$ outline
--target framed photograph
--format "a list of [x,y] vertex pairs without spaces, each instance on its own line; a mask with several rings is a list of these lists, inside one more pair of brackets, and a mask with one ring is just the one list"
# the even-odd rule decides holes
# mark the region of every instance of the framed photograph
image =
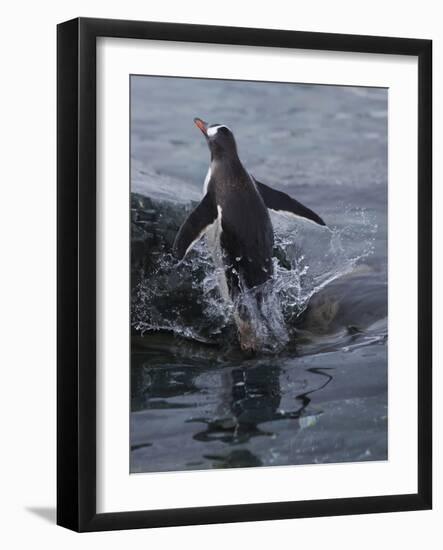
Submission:
[[81,18],[58,25],[58,524],[77,531],[90,531],[429,509],[432,505],[431,262],[431,167],[432,43],[428,40]]

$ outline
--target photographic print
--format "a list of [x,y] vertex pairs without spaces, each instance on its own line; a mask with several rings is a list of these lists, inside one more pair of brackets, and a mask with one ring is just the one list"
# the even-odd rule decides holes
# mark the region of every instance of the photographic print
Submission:
[[157,22],[76,18],[57,26],[57,524],[79,532],[425,510],[432,508],[432,40]]
[[131,358],[130,473],[262,467],[388,460],[387,187],[388,89],[380,88],[130,75]]

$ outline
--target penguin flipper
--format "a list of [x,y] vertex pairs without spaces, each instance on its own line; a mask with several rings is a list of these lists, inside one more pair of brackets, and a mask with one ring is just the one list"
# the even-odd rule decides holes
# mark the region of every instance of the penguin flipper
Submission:
[[216,220],[218,213],[216,205],[210,195],[206,194],[202,200],[194,209],[182,224],[176,236],[173,246],[173,253],[178,259],[183,259],[196,242],[201,238],[211,224]]
[[275,190],[268,186],[254,179],[254,181],[261,196],[267,208],[277,211],[287,212],[312,221],[320,225],[325,226],[325,223],[320,216],[302,204],[285,193]]

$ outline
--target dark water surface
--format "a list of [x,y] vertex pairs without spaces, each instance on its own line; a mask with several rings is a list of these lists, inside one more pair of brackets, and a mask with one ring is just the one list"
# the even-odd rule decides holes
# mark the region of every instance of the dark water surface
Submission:
[[[387,90],[377,89],[132,77],[131,87],[132,295],[131,412],[131,472],[139,472],[377,460],[387,460]],[[287,192],[320,214],[328,225],[326,229],[304,221],[272,214],[275,236],[275,277],[269,290],[269,314],[265,328],[270,345],[254,356],[242,354],[237,342],[230,308],[219,298],[212,260],[203,239],[180,265],[169,254],[177,229],[195,200],[199,200],[209,160],[207,146],[192,122],[194,115],[215,123],[226,123],[235,133],[242,162],[258,180]]]

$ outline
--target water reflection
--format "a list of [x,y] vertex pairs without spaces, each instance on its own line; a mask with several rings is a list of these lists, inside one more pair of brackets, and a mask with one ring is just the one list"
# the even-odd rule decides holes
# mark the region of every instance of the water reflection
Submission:
[[[175,355],[176,362],[165,364],[163,355],[161,366],[155,364],[155,354],[133,354],[132,385],[132,404],[134,412],[150,413],[143,428],[133,420],[131,453],[156,453],[155,448],[163,438],[173,437],[189,428],[189,436],[199,445],[202,461],[196,460],[197,456],[193,451],[194,460],[187,463],[188,467],[234,467],[249,467],[262,465],[262,458],[255,453],[250,443],[256,438],[274,439],[278,436],[280,421],[286,420],[285,430],[290,430],[292,439],[299,430],[314,425],[324,410],[311,405],[313,395],[322,391],[333,380],[332,369],[326,368],[286,369],[283,360],[249,360],[233,367],[223,366],[212,369],[205,360],[199,365],[188,365]],[[168,459],[176,461],[180,449],[175,449],[174,456]]]
[[[267,364],[252,367],[239,367],[222,374],[225,398],[217,409],[215,416],[190,420],[192,422],[203,422],[206,426],[204,430],[196,433],[193,438],[203,442],[220,441],[232,445],[244,445],[253,437],[276,437],[278,425],[272,430],[260,428],[260,424],[286,419],[293,419],[293,432],[310,423],[323,412],[322,410],[308,411],[311,400],[310,395],[321,390],[329,384],[333,377],[322,369],[307,369],[319,378],[309,384],[309,389],[295,395],[292,399],[292,406],[287,410],[282,408],[282,389],[281,378],[285,374],[279,366]],[[216,467],[235,467],[256,466],[261,460],[252,453],[241,450],[233,450],[224,455],[204,455],[217,462]],[[302,379],[299,383],[302,387],[308,382]]]

